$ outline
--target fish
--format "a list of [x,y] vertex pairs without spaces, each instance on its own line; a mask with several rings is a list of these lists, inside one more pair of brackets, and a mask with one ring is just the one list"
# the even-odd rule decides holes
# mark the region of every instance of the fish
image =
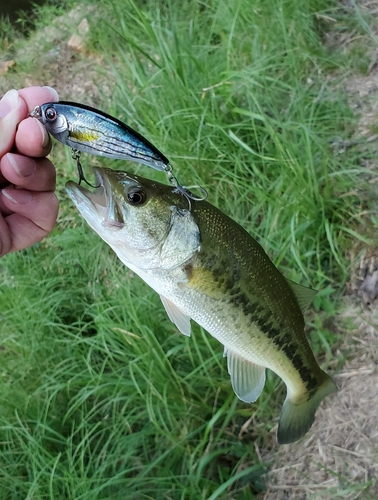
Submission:
[[314,291],[286,279],[271,261],[259,243],[241,226],[209,202],[192,200],[190,210],[184,197],[167,185],[123,171],[94,167],[94,174],[99,188],[92,192],[70,180],[66,185],[66,191],[86,222],[114,251],[121,261],[159,294],[168,316],[182,334],[190,336],[192,319],[223,345],[233,390],[240,400],[249,403],[257,401],[264,387],[266,367],[276,373],[285,383],[287,392],[278,423],[277,439],[280,444],[292,443],[305,435],[313,423],[317,407],[325,397],[337,391],[334,380],[319,367],[305,334],[303,310],[314,297]]
[[65,101],[45,103],[35,107],[30,116],[38,119],[55,139],[77,151],[114,159],[128,160],[144,164],[160,171],[169,171],[171,167],[168,158],[159,151],[155,146],[139,133],[119,120],[99,110],[79,103]]

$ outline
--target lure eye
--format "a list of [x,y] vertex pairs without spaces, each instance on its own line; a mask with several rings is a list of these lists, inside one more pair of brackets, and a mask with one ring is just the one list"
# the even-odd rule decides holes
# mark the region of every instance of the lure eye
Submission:
[[52,107],[48,107],[45,112],[45,116],[48,121],[53,121],[57,118],[57,114],[56,110]]
[[127,193],[127,198],[130,204],[133,205],[140,205],[144,204],[147,198],[146,192],[139,187],[133,187],[132,189],[131,187]]

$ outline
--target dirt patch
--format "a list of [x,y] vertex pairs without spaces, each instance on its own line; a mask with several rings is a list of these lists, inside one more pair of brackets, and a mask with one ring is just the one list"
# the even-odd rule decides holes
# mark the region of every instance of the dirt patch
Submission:
[[[87,21],[94,22],[99,15],[95,6],[79,6],[64,16],[57,17],[47,28],[36,32],[31,36],[26,48],[18,51],[12,58],[12,67],[15,71],[9,71],[0,78],[0,96],[10,89],[36,85],[46,85],[54,87],[58,92],[62,100],[70,100],[96,106],[107,97],[111,97],[114,86],[114,79],[110,71],[106,71],[107,65],[100,55],[88,50],[85,43],[85,37],[90,29]],[[23,67],[27,67],[30,63],[31,57],[38,66],[38,71],[33,70],[33,74],[23,71]],[[87,25],[88,29],[83,33],[83,25]],[[72,43],[75,38],[82,43]],[[105,71],[99,72],[100,67]]]
[[278,447],[263,459],[274,463],[267,477],[268,491],[259,498],[266,500],[283,500],[328,499],[341,498],[350,500],[359,498],[370,499],[378,499],[378,429],[377,420],[378,398],[378,309],[360,309],[350,302],[343,320],[350,319],[356,324],[356,329],[348,332],[343,349],[343,353],[347,360],[341,373],[334,377],[340,390],[337,394],[327,399],[317,413],[316,420],[307,437],[303,441],[286,446]]

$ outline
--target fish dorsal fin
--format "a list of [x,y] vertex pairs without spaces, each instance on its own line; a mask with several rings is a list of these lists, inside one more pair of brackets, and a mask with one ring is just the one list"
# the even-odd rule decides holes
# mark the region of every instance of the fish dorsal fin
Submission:
[[184,335],[190,336],[191,332],[190,317],[185,314],[172,302],[164,296],[160,295],[161,299],[166,311],[169,318]]
[[316,294],[317,294],[317,290],[312,289],[307,287],[305,287],[292,281],[287,279],[287,281],[292,289],[297,299],[299,305],[302,310],[305,310],[310,304],[313,300]]
[[258,365],[239,356],[229,349],[225,352],[227,356],[228,371],[231,377],[231,383],[234,391],[240,400],[247,402],[255,402],[261,393],[265,384],[265,367]]

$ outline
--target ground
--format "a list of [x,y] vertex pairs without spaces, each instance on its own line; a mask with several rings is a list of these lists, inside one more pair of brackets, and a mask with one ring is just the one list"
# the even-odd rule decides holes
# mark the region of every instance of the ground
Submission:
[[268,490],[260,499],[269,500],[278,500],[331,499],[335,498],[354,499],[358,498],[373,499],[378,498],[378,438],[377,415],[378,387],[378,355],[377,306],[368,309],[349,300],[345,313],[356,325],[355,329],[347,332],[342,348],[347,360],[341,372],[335,378],[339,389],[338,393],[325,401],[317,412],[316,421],[307,437],[302,441],[273,449],[267,457],[263,454],[262,459],[274,462],[267,478]]

